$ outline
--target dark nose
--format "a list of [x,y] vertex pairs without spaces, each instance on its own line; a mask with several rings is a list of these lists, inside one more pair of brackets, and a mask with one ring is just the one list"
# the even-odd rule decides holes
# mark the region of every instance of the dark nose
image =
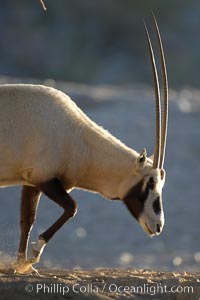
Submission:
[[157,233],[160,233],[161,229],[161,227],[158,223],[157,225]]

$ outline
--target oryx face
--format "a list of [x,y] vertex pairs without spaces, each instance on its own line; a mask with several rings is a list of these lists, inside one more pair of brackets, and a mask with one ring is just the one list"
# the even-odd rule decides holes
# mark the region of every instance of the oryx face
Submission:
[[146,233],[151,236],[155,235],[159,235],[162,231],[164,224],[164,215],[162,201],[162,189],[164,185],[165,179],[165,170],[153,169],[150,174],[141,179],[136,185],[132,187],[126,195],[123,200],[127,207],[131,213],[140,224]]
[[139,222],[144,230],[146,232],[150,235],[160,234],[163,228],[164,222],[164,216],[162,202],[162,190],[165,180],[165,172],[163,168],[164,162],[166,142],[168,118],[168,85],[166,68],[163,48],[159,30],[155,17],[153,16],[159,47],[162,70],[163,92],[163,98],[162,121],[161,118],[161,107],[159,83],[158,78],[154,55],[151,42],[147,28],[144,23],[147,37],[151,60],[155,88],[156,108],[156,138],[153,159],[150,164],[144,148],[142,152],[138,157],[136,165],[140,179],[141,180],[128,191],[123,200],[131,213]]

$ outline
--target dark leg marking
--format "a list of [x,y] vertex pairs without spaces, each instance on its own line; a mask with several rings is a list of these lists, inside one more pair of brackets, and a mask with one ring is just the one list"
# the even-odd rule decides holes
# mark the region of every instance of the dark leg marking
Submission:
[[64,209],[64,212],[58,220],[44,232],[40,234],[39,239],[42,239],[47,243],[53,236],[64,224],[65,223],[76,214],[77,208],[77,204],[75,200],[66,192],[62,184],[59,179],[55,178],[51,180],[42,184],[38,185],[38,187],[43,193],[60,206]]
[[21,200],[20,221],[20,226],[21,232],[19,248],[18,253],[18,261],[25,260],[27,259],[27,248],[31,230],[33,225],[35,221],[37,209],[41,193],[40,192],[37,188],[29,186],[23,186]]

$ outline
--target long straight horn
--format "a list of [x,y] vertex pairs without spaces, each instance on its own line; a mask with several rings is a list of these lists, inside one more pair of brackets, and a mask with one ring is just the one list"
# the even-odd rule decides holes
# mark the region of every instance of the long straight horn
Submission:
[[160,158],[161,138],[161,114],[160,95],[160,91],[158,78],[157,71],[154,54],[150,38],[148,30],[144,21],[144,25],[148,42],[149,49],[151,60],[152,70],[154,82],[155,95],[156,103],[156,138],[155,142],[154,153],[153,168],[155,169],[159,167],[160,163]]
[[166,143],[167,138],[168,118],[168,83],[166,67],[164,52],[162,42],[160,33],[156,19],[153,13],[152,14],[156,30],[158,40],[159,44],[159,49],[161,61],[162,71],[163,91],[163,100],[162,119],[162,127],[161,142],[161,146],[160,161],[159,168],[162,169],[164,164],[165,155]]

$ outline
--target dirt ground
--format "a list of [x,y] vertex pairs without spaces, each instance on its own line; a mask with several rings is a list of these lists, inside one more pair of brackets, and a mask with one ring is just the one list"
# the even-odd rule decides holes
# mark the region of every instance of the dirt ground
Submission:
[[30,275],[10,275],[0,274],[0,299],[37,299],[85,299],[139,299],[180,300],[200,300],[200,273],[181,273],[163,272],[147,270],[121,269],[96,269],[92,270],[78,270],[74,271],[68,270],[40,270],[40,276]]

